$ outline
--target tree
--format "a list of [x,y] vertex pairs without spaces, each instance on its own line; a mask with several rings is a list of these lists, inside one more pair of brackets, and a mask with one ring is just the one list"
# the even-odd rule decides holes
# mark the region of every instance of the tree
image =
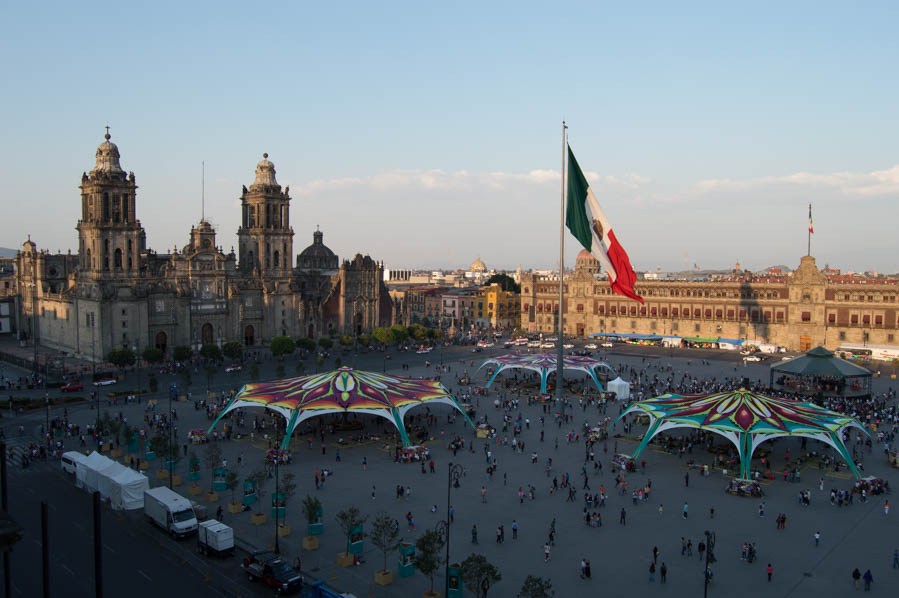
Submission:
[[440,556],[442,545],[439,535],[433,530],[429,529],[415,542],[415,552],[413,558],[413,563],[416,569],[429,578],[430,586],[429,593],[434,594],[434,576],[442,564],[443,560]]
[[132,350],[125,348],[115,349],[108,352],[106,359],[109,363],[111,363],[120,369],[124,369],[126,367],[135,363],[135,355]]
[[176,361],[181,362],[187,361],[192,355],[192,351],[189,346],[179,345],[174,348],[173,356]]
[[318,344],[322,349],[327,350],[333,347],[333,342],[331,338],[327,337],[322,337],[318,339]]
[[257,498],[256,505],[257,503],[257,513],[262,513],[262,505],[265,492],[264,492],[263,488],[268,478],[267,473],[263,470],[258,470],[248,475],[247,481],[253,482]]
[[322,511],[322,505],[320,499],[311,495],[307,495],[302,503],[302,512],[308,524],[312,524],[317,523],[320,519]]
[[497,582],[501,580],[501,575],[496,567],[488,561],[483,555],[477,554],[472,554],[461,563],[462,577],[463,583],[480,598],[486,598],[489,588]]
[[395,520],[391,517],[386,512],[382,511],[377,514],[374,519],[371,532],[369,535],[374,545],[382,551],[384,559],[384,565],[382,571],[387,571],[388,554],[397,548],[399,535]]
[[298,347],[304,351],[309,352],[314,351],[316,346],[314,339],[307,337],[299,338],[296,343]]
[[237,486],[238,480],[238,476],[236,472],[232,471],[228,471],[226,474],[225,483],[226,488],[231,492],[231,502],[236,504],[235,495],[235,490]]
[[412,338],[418,342],[422,342],[428,338],[428,328],[418,324],[414,324],[408,328],[408,333]]
[[344,347],[349,347],[354,344],[354,340],[352,336],[348,335],[342,335],[339,339],[340,344]]
[[525,580],[521,589],[517,594],[517,598],[554,598],[555,593],[552,587],[551,579],[546,579],[532,575],[528,575]]
[[305,366],[304,362],[300,359],[297,363],[295,367],[295,373],[299,376],[303,374],[304,372]]
[[243,355],[243,349],[241,344],[237,341],[230,341],[223,344],[222,349],[223,354],[230,359],[235,360],[242,359]]
[[217,362],[222,361],[222,352],[220,348],[215,344],[210,343],[202,345],[199,352],[200,356],[207,360],[211,360]]
[[[289,504],[291,498],[295,495],[297,487],[295,480],[295,474],[291,472],[282,473],[279,488],[279,489],[283,496],[285,505]],[[284,525],[286,523],[283,519],[280,524]]]
[[377,342],[384,346],[392,344],[395,340],[395,338],[391,329],[382,327],[380,327],[373,330],[372,335],[373,339]]
[[345,552],[349,554],[349,548],[352,536],[352,530],[357,526],[364,523],[369,516],[363,516],[357,507],[353,506],[337,513],[336,518],[340,525],[342,533],[346,536],[346,548]]
[[204,451],[203,460],[205,465],[210,472],[210,493],[213,492],[214,470],[220,467],[222,460],[222,451],[218,443],[211,442],[207,444]]
[[485,286],[488,286],[492,284],[499,284],[503,291],[520,294],[521,290],[520,285],[515,282],[513,278],[505,274],[494,274],[486,281]]
[[155,364],[163,361],[165,356],[164,352],[158,348],[152,347],[146,347],[142,353],[143,360],[150,364]]
[[390,332],[392,333],[394,342],[400,344],[409,337],[407,328],[399,324],[395,324],[389,328]]
[[296,351],[296,343],[290,337],[284,336],[276,336],[271,340],[270,347],[273,356],[280,358],[285,355],[290,355]]
[[366,347],[368,347],[371,343],[371,339],[370,335],[366,334],[362,334],[358,335],[358,342],[361,346]]

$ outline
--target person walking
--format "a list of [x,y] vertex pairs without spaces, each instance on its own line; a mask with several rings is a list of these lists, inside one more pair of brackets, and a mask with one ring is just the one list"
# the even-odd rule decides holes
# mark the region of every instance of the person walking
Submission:
[[688,517],[688,503],[686,502],[685,501],[682,512],[683,519],[687,519]]
[[899,548],[895,548],[897,549],[894,549],[893,557],[892,568],[896,569],[899,568]]
[[658,508],[658,512],[661,517],[663,513],[663,504],[660,503]]
[[820,536],[821,536],[820,531],[816,531],[814,535],[815,546],[817,547],[819,546]]
[[362,461],[362,470],[365,471],[367,470],[367,457],[363,456]]
[[471,543],[477,545],[478,543],[478,532],[476,524],[473,524],[471,531]]
[[584,558],[580,561],[580,567],[581,571],[580,576],[581,579],[586,579],[586,562]]
[[666,562],[662,562],[660,569],[660,583],[666,583],[667,575],[667,567],[665,563]]
[[589,559],[585,559],[585,567],[584,572],[585,576],[588,580],[591,579],[591,568],[590,561]]
[[890,507],[889,502],[888,500],[885,500],[884,505],[884,514],[887,515],[889,514]]
[[487,491],[486,489],[483,485],[480,491],[481,497],[481,501],[482,503],[486,503],[487,501],[486,497]]
[[656,567],[654,562],[651,562],[649,568],[649,582],[654,582],[655,578],[655,573]]
[[517,520],[513,519],[512,526],[512,539],[517,541],[518,537],[518,525]]
[[856,568],[852,571],[851,575],[855,587],[857,590],[859,585],[859,581],[861,578],[861,573],[858,568]]
[[873,580],[873,576],[869,568],[863,575],[864,587],[864,591],[870,591]]
[[659,550],[657,546],[654,546],[652,550],[652,554],[653,562],[657,562],[659,553]]
[[550,558],[550,552],[551,550],[550,543],[548,542],[544,544],[544,562],[548,562]]
[[769,582],[771,582],[773,574],[773,567],[771,563],[768,563],[766,568],[767,580]]
[[686,472],[684,478],[685,483],[685,487],[689,487],[689,472]]
[[620,513],[619,523],[626,526],[626,512],[623,506]]

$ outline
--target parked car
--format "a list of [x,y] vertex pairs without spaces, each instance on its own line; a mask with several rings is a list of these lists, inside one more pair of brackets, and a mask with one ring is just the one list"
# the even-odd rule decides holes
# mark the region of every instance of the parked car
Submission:
[[230,365],[225,368],[225,372],[232,372],[241,371],[242,367],[240,364],[235,363]]
[[483,351],[483,348],[479,346],[475,346],[472,350],[473,353],[478,353]]
[[754,355],[748,355],[743,357],[744,362],[760,362],[761,360],[762,359],[758,356]]
[[280,595],[300,591],[302,584],[302,577],[284,561],[279,555],[269,551],[258,551],[245,558],[241,566],[247,574],[250,581],[259,580],[271,587],[275,588]]
[[571,349],[575,346],[573,344],[569,344],[565,343],[567,344],[563,344],[563,349]]
[[607,341],[602,343],[601,342],[601,346],[605,348],[613,348],[614,346],[612,342]]
[[70,392],[79,391],[83,390],[83,385],[81,381],[74,381],[60,387],[61,392]]
[[598,348],[596,344],[594,343],[589,343],[585,345],[585,349],[594,350],[595,350]]
[[114,384],[118,381],[114,378],[106,378],[94,381],[93,386],[105,386]]

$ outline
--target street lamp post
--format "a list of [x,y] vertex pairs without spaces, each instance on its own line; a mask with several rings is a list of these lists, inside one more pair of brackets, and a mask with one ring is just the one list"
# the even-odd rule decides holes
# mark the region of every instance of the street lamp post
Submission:
[[137,344],[134,344],[132,347],[135,357],[136,388],[136,392],[139,397],[140,391],[140,358],[138,352],[139,349]]
[[446,520],[438,523],[437,530],[438,534],[442,536],[445,544],[445,596],[449,596],[449,571],[450,549],[450,538],[451,518],[450,511],[451,507],[450,502],[450,494],[451,488],[460,488],[460,480],[464,472],[464,467],[460,464],[453,464],[451,461],[448,465],[447,492],[447,503]]
[[707,530],[704,533],[706,537],[706,558],[704,574],[704,598],[707,598],[708,594],[708,588],[710,580],[710,574],[709,565],[716,560],[712,552],[715,544],[715,533]]
[[275,554],[280,554],[279,539],[279,525],[280,506],[277,502],[280,498],[280,479],[279,474],[280,452],[280,428],[281,422],[276,419],[276,445],[274,471],[275,469],[275,482],[276,486],[275,493],[274,509],[275,513],[275,527],[274,550]]
[[[91,351],[92,379],[91,381],[92,385],[96,381],[95,350],[94,329],[95,331],[95,316],[94,312],[90,312],[89,317],[89,321],[91,329]],[[99,392],[99,388],[95,387],[94,393],[96,401],[96,431],[99,436],[99,425],[100,417],[99,413],[100,409]]]
[[169,489],[173,489],[173,451],[178,450],[174,445],[173,433],[174,423],[172,401],[173,401],[173,397],[177,392],[177,386],[173,384],[170,389],[169,396],[169,420],[168,425],[169,432],[168,453],[166,466],[169,472]]

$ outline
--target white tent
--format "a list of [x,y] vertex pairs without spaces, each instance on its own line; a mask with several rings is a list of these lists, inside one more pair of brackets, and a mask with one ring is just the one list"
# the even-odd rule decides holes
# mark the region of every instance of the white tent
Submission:
[[111,506],[115,509],[121,509],[130,510],[143,508],[143,491],[149,488],[149,483],[147,477],[93,451],[77,469],[77,485],[91,492],[98,490],[104,499],[109,499]]
[[616,392],[616,400],[626,400],[630,398],[630,386],[628,382],[623,380],[620,376],[612,380],[607,383],[607,390],[611,392]]

